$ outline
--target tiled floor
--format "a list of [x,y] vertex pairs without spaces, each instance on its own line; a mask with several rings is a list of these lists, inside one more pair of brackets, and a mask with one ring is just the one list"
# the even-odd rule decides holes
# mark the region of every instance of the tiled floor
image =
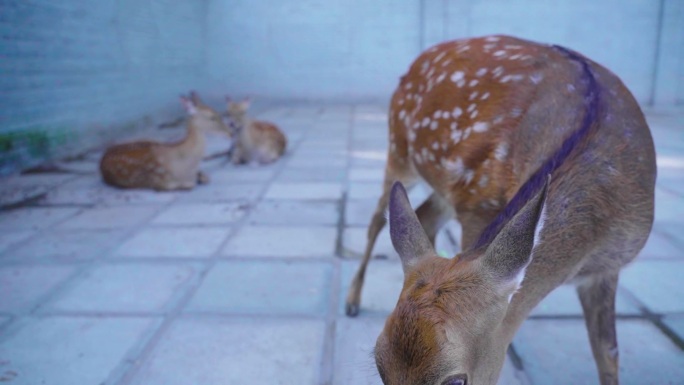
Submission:
[[[0,211],[0,382],[16,385],[128,385],[335,384],[380,385],[370,352],[387,314],[393,309],[404,277],[385,229],[375,249],[384,258],[372,261],[367,274],[361,315],[353,320],[344,316],[344,297],[365,242],[366,227],[379,195],[386,148],[385,108],[369,105],[310,106],[273,106],[260,116],[279,123],[289,135],[290,150],[282,161],[267,167],[234,167],[221,158],[204,164],[212,182],[188,192],[119,191],[102,185],[97,174],[40,174],[0,181],[6,199],[20,193],[40,196],[26,207]],[[639,259],[622,274],[618,300],[622,384],[684,384],[684,139],[683,111],[648,111],[658,150],[659,173],[655,231]],[[598,383],[578,300],[572,287],[561,287],[540,304],[518,333],[499,384],[527,385]],[[438,253],[449,257],[458,249],[443,232],[438,239]],[[77,165],[83,170],[96,170],[97,153]],[[426,188],[416,188],[410,197],[414,205],[426,197]],[[453,221],[448,230],[457,235],[460,227]]]

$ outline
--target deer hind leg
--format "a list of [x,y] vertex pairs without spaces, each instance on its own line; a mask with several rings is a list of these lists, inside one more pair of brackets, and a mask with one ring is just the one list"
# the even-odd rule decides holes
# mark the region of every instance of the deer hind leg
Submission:
[[598,370],[601,385],[619,385],[618,374],[618,365],[619,365],[615,315],[615,300],[618,277],[617,272],[609,275],[599,276],[585,284],[578,286],[577,290],[583,309],[585,320],[594,357]]
[[210,180],[209,176],[205,173],[201,171],[198,171],[197,176],[197,184],[204,185],[208,184],[210,181]]
[[439,231],[446,223],[450,219],[455,215],[453,209],[447,201],[439,195],[433,192],[428,199],[419,206],[416,210],[416,214],[421,224],[433,246],[435,245],[436,236]]
[[[396,180],[390,171],[388,166],[385,175],[382,194],[378,202],[367,233],[367,242],[361,263],[351,283],[346,301],[345,311],[348,316],[353,317],[359,314],[361,294],[364,282],[366,269],[371,257],[374,245],[380,232],[384,227],[386,223],[385,212],[389,202],[389,193],[394,182]],[[407,189],[411,187],[415,184],[415,178],[401,178],[398,180],[406,185]]]

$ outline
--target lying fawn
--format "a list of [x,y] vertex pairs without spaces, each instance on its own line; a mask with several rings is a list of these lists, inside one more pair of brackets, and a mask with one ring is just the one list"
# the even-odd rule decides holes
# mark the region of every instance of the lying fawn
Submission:
[[246,114],[252,101],[248,98],[240,102],[234,102],[228,97],[226,97],[227,107],[226,124],[230,129],[235,139],[235,142],[232,155],[232,163],[237,164],[256,162],[263,164],[272,163],[284,154],[287,144],[287,140],[284,134],[279,130],[277,126],[269,122],[263,121],[253,120]]
[[[416,59],[392,96],[389,118],[389,150],[382,194],[370,225],[365,255],[351,286],[345,309],[351,317],[358,313],[364,274],[377,236],[385,223],[384,210],[389,206],[390,238],[402,261],[405,278],[399,300],[376,343],[375,360],[384,384],[495,385],[509,345],[519,327],[533,308],[555,288],[564,283],[576,284],[601,384],[618,384],[618,353],[615,326],[615,295],[620,269],[635,258],[649,236],[653,219],[656,167],[652,137],[637,102],[617,76],[595,62],[562,47],[539,44],[507,36],[492,36],[447,42],[431,48]],[[462,225],[462,252],[451,259],[439,258],[433,247],[436,233],[454,214]],[[422,178],[435,192],[413,212],[400,182],[410,187]]]
[[220,115],[205,105],[193,103],[190,99],[181,96],[181,101],[190,116],[187,125],[187,132],[185,138],[178,142],[169,144],[147,141],[127,143],[116,145],[107,149],[100,162],[100,170],[104,181],[110,185],[122,188],[148,188],[158,190],[192,189],[198,183],[208,183],[208,177],[199,170],[199,165],[204,155],[205,147],[205,134],[209,132],[227,135],[228,130],[223,123]]

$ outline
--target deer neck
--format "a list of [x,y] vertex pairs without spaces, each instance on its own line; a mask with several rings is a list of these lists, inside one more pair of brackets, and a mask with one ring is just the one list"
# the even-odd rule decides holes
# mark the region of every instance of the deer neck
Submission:
[[188,122],[186,135],[184,139],[175,146],[176,150],[185,157],[189,156],[198,157],[203,156],[205,148],[205,137],[196,120],[193,116]]

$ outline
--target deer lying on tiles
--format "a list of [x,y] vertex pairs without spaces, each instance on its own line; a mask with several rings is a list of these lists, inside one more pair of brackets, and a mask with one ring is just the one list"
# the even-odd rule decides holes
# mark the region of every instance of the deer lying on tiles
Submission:
[[225,116],[225,123],[229,128],[235,140],[232,156],[232,163],[239,164],[254,162],[261,164],[266,164],[274,162],[284,154],[287,144],[287,139],[281,130],[273,123],[251,119],[247,114],[251,101],[249,97],[240,102],[233,102],[230,97],[226,97],[227,107],[227,112]]
[[[577,286],[601,385],[618,384],[618,352],[615,325],[615,296],[620,269],[634,259],[646,241],[652,227],[656,170],[654,148],[650,131],[637,102],[619,78],[604,67],[571,50],[505,36],[494,36],[446,42],[419,55],[393,94],[389,115],[389,148],[383,191],[370,225],[365,253],[346,300],[346,314],[357,315],[365,272],[377,235],[386,223],[384,212],[389,205],[389,223],[392,242],[401,259],[405,278],[399,299],[375,345],[375,361],[385,385],[483,385],[496,383],[510,342],[532,309],[558,285],[569,283]],[[451,259],[439,258],[433,247],[439,227],[455,215],[462,225],[462,252]],[[413,212],[401,185],[412,186],[422,178],[435,192]]]
[[100,169],[103,179],[107,184],[121,188],[147,188],[157,190],[193,189],[197,183],[208,183],[208,176],[199,170],[199,165],[204,155],[205,149],[205,133],[219,133],[226,136],[228,131],[218,113],[204,104],[197,104],[188,98],[181,96],[181,102],[190,116],[187,125],[187,132],[185,138],[178,142],[169,144],[148,141],[144,141],[120,144],[107,149],[100,162]]

